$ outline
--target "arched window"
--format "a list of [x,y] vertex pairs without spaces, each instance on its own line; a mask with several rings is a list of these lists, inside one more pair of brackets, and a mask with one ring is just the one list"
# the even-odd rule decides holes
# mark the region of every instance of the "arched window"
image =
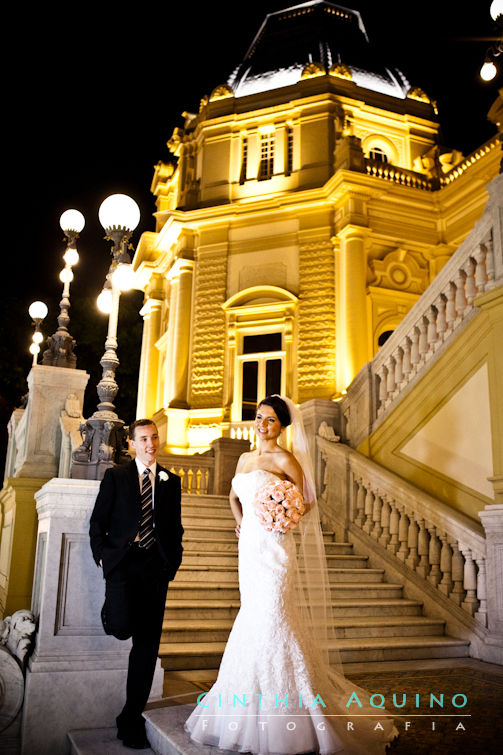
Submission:
[[382,332],[379,336],[378,341],[378,345],[379,347],[383,346],[392,334],[395,331],[391,330],[387,330]]
[[369,158],[376,161],[384,163],[388,163],[388,157],[385,151],[380,147],[376,146],[369,149]]

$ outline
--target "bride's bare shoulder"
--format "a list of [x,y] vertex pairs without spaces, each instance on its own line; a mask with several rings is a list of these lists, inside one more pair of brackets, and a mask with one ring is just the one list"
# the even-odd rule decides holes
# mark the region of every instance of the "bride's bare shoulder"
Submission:
[[245,452],[239,457],[238,462],[236,468],[236,473],[243,471],[243,470],[246,465],[248,459],[253,455],[253,451],[248,451],[250,452]]

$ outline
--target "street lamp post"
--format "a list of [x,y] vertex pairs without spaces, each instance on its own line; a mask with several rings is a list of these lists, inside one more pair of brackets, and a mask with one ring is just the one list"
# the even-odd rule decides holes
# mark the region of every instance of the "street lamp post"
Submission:
[[48,310],[47,305],[41,301],[35,301],[30,306],[28,311],[31,318],[32,318],[35,329],[32,338],[32,342],[29,348],[30,353],[33,355],[33,360],[32,364],[33,366],[37,365],[38,355],[40,351],[40,344],[43,340],[43,336],[40,330],[40,325],[43,319],[47,316]]
[[108,329],[105,345],[105,351],[100,362],[103,369],[102,377],[97,387],[99,401],[97,409],[81,428],[83,443],[73,454],[73,463],[70,476],[87,479],[101,479],[106,468],[128,460],[125,425],[115,411],[114,401],[118,391],[115,375],[119,362],[117,355],[117,330],[120,296],[121,292],[132,288],[134,284],[134,275],[128,250],[130,238],[140,219],[140,211],[135,201],[126,195],[117,194],[109,197],[100,206],[99,219],[106,232],[106,238],[114,243],[111,251],[112,259],[103,290],[97,300],[101,309],[109,314]]
[[60,302],[60,313],[58,317],[58,328],[54,334],[47,339],[47,347],[43,354],[42,365],[51,366],[76,368],[76,356],[74,352],[75,341],[70,334],[68,328],[70,320],[69,314],[70,302],[70,284],[74,277],[72,267],[78,262],[79,258],[76,246],[76,241],[85,224],[84,216],[78,211],[72,209],[64,212],[60,218],[60,225],[65,234],[67,241],[67,247],[63,257],[65,265],[60,274],[60,280],[64,283],[62,298]]

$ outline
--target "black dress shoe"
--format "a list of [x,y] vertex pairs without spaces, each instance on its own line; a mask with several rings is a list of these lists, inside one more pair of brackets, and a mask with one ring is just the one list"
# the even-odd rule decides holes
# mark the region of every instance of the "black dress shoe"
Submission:
[[138,734],[125,733],[123,737],[118,737],[122,739],[123,746],[133,749],[146,749],[150,748],[150,744],[145,734],[137,733]]

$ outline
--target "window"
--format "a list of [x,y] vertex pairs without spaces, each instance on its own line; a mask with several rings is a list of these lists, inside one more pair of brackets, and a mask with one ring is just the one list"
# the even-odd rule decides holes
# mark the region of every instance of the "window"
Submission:
[[258,180],[266,180],[271,178],[273,174],[274,164],[274,134],[261,134],[260,151],[260,160],[258,176]]
[[293,169],[293,128],[287,125],[286,130],[286,148],[285,171],[285,175],[290,175]]
[[379,335],[378,341],[378,345],[379,347],[383,346],[394,331],[392,330],[387,330],[383,332]]
[[239,183],[244,184],[246,180],[247,169],[248,155],[248,138],[243,136],[242,140],[242,144],[241,165],[240,179]]
[[382,148],[376,146],[369,150],[369,155],[370,159],[380,162],[384,163],[388,163],[388,156]]
[[255,416],[256,405],[259,399],[275,393],[282,394],[282,379],[284,368],[284,353],[282,349],[282,333],[274,333],[243,336],[242,354],[240,358],[241,366],[241,421],[252,421]]

